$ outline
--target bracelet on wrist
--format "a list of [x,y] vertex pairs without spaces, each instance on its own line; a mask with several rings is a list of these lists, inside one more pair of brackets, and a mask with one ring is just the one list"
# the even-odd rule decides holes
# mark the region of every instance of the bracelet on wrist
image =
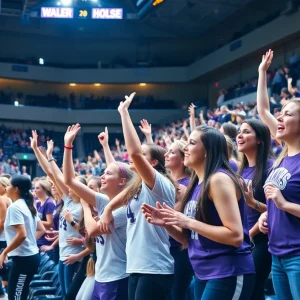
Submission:
[[48,158],[48,162],[50,162],[55,161],[55,160],[52,156],[49,160]]
[[64,145],[64,148],[70,150],[74,149],[73,148],[73,144],[72,146],[68,146]]

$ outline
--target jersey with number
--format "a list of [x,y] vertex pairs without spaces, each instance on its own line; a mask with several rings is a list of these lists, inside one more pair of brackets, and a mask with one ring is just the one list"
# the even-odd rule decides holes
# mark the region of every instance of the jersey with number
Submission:
[[175,188],[171,181],[155,170],[155,183],[153,189],[150,189],[143,181],[141,192],[130,201],[127,206],[127,241],[126,245],[127,263],[127,273],[162,274],[173,274],[174,270],[174,260],[170,253],[170,249],[169,236],[166,230],[162,227],[149,224],[146,220],[141,210],[142,203],[146,203],[152,206],[155,206],[157,201],[162,204],[165,203],[170,207],[174,207],[175,199]]
[[[96,238],[96,248],[97,260],[95,270],[95,280],[98,282],[110,282],[118,280],[125,278],[129,276],[129,274],[126,274],[126,227],[127,223],[126,212],[126,207],[121,207],[113,212],[114,222],[114,227],[110,226],[111,234],[105,235],[101,235]],[[109,200],[107,196],[96,192],[96,207],[98,214],[100,218],[103,211]]]
[[[80,253],[83,249],[83,246],[73,245],[67,245],[67,238],[82,238],[81,234],[78,233],[63,217],[61,212],[59,223],[59,242],[60,260],[63,261],[67,259],[67,256]],[[67,195],[63,195],[64,206],[63,211],[68,210],[72,213],[73,218],[75,222],[79,222],[80,219],[83,213],[81,203],[74,203]]]

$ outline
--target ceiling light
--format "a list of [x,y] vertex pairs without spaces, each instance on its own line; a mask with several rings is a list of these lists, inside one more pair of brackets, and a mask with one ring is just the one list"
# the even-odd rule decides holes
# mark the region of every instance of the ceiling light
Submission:
[[73,87],[76,86],[76,83],[70,83],[69,85]]
[[142,86],[146,86],[148,84],[144,83],[141,83],[138,85]]
[[94,83],[94,86],[98,87],[102,85],[99,83]]

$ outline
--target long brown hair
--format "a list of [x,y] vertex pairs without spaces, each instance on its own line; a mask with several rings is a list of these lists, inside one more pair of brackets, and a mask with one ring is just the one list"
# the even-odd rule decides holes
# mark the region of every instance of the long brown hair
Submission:
[[[204,174],[201,191],[199,195],[197,200],[196,213],[195,219],[209,224],[211,223],[211,220],[207,208],[209,201],[211,201],[209,197],[210,181],[212,176],[220,169],[225,170],[241,193],[244,194],[240,186],[238,177],[231,169],[228,158],[227,148],[227,144],[224,135],[214,128],[209,126],[200,126],[193,130],[199,132],[201,140],[206,151],[205,169]],[[191,198],[193,192],[199,181],[197,174],[193,171],[190,182],[183,200],[182,212],[184,212],[185,207],[188,202]],[[188,234],[186,230],[184,232]]]

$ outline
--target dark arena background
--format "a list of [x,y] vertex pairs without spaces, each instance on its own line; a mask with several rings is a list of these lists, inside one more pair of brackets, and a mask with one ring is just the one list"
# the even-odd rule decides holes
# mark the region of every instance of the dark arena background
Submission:
[[300,0],[0,0],[0,254],[0,299],[19,300],[71,299],[84,300],[214,300],[222,299],[259,300],[300,300],[300,241],[294,232],[300,225],[300,167],[299,161],[300,111],[298,106],[300,94]]

